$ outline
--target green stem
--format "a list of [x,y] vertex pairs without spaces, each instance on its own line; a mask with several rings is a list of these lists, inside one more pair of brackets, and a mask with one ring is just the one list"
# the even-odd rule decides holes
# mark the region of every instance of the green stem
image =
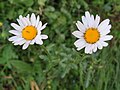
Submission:
[[9,63],[6,63],[1,71],[2,74],[6,68],[7,68],[8,64]]
[[51,57],[49,53],[44,45],[42,45],[42,47],[47,55],[48,55],[48,56],[51,61]]

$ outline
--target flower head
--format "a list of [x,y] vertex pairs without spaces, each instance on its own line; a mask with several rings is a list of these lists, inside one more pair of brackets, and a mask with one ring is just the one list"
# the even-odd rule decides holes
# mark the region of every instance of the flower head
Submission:
[[77,47],[77,50],[80,50],[84,48],[85,46],[85,53],[89,54],[93,54],[92,53],[97,51],[97,49],[102,49],[104,47],[108,46],[108,43],[106,41],[110,40],[114,37],[112,35],[108,35],[106,34],[110,33],[111,25],[109,24],[110,20],[108,19],[106,19],[100,23],[100,16],[96,15],[95,19],[93,15],[89,15],[91,14],[87,11],[85,12],[85,16],[82,16],[82,23],[79,21],[77,21],[76,25],[78,29],[78,30],[73,32],[72,34],[79,39],[73,44]]
[[19,25],[15,23],[11,23],[11,26],[15,29],[13,30],[8,31],[15,36],[10,37],[10,38],[7,40],[12,41],[13,44],[16,45],[23,45],[22,49],[26,49],[29,45],[33,45],[35,43],[41,45],[43,44],[43,40],[41,39],[47,39],[48,37],[47,35],[41,34],[41,31],[46,27],[47,23],[46,22],[43,26],[42,23],[40,20],[40,18],[38,14],[37,18],[33,12],[31,16],[29,14],[25,17],[24,18],[21,14],[17,20],[19,24]]

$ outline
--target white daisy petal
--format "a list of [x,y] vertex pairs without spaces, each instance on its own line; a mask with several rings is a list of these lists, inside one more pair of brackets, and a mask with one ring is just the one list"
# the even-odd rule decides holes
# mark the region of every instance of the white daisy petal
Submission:
[[94,17],[95,16],[91,15],[91,22],[89,27],[94,27]]
[[21,37],[17,38],[12,42],[14,43],[18,42],[22,40],[23,40],[23,38],[19,38]]
[[85,28],[83,24],[79,21],[77,21],[76,25],[79,30],[84,33],[85,32]]
[[24,50],[27,49],[28,45],[29,47],[30,41],[28,41],[23,45],[22,49]]
[[85,44],[86,44],[85,40],[83,39],[79,39],[73,44],[77,47],[80,47],[84,45]]
[[99,41],[95,44],[97,44],[98,49],[102,49],[103,47],[100,41]]
[[97,14],[94,22],[93,27],[97,28],[100,21],[100,18]]
[[19,19],[23,18],[23,16],[21,15],[19,15]]
[[99,39],[102,41],[107,41],[112,39],[114,37],[111,35],[105,35],[107,36],[103,36]]
[[30,25],[31,27],[31,23],[29,19],[28,18],[24,18],[26,21],[29,27]]
[[42,39],[38,36],[36,39],[36,44],[42,45],[43,43]]
[[90,51],[89,54],[92,54],[93,53],[94,45],[95,44],[90,44],[89,49],[90,47]]
[[93,52],[91,48],[90,51],[88,54],[92,54]]
[[30,43],[32,46],[35,42],[35,39],[33,39]]
[[78,51],[82,49],[86,46],[86,43],[77,48]]
[[85,53],[88,54],[89,50],[88,46],[86,46],[85,49]]
[[108,19],[104,19],[106,20],[102,21],[98,27],[99,32],[100,31],[107,27],[108,23],[109,25],[110,20]]
[[24,18],[21,14],[19,17],[19,19],[23,24],[25,28],[27,25],[28,25],[25,19],[25,16]]
[[109,46],[107,45],[109,44],[103,41],[101,41],[101,44],[105,47]]
[[29,20],[30,16],[29,14],[25,17]]
[[11,26],[15,29],[19,31],[21,31],[21,27],[18,25],[14,23],[11,23]]
[[[15,42],[14,45],[17,46],[15,45],[20,45],[20,43],[21,41],[17,42]],[[23,45],[25,42],[22,44]]]
[[21,32],[20,32],[16,30],[11,30],[9,31],[11,34],[18,35],[16,36],[21,35]]
[[109,32],[110,34],[111,25],[108,25],[107,27],[101,30],[100,34],[103,36],[108,34]]
[[21,18],[21,20],[23,23],[25,27],[29,25],[26,20],[25,18]]
[[[18,39],[12,43],[14,43],[14,45],[21,45],[21,43],[24,44],[25,42],[27,41],[22,38]],[[24,43],[22,42],[24,41]]]
[[46,28],[47,23],[46,23],[39,29],[42,30],[45,28]]
[[85,52],[86,54],[90,54],[91,52],[91,44],[87,44],[85,48]]
[[18,22],[21,28],[24,28],[24,25],[20,19],[17,19]]
[[31,18],[31,22],[34,27],[36,23],[36,18],[34,13],[32,13]]
[[87,21],[85,17],[83,15],[82,17],[82,21],[84,25],[84,26],[87,30],[88,26]]
[[95,42],[93,52],[96,52],[97,50],[97,46]]
[[42,40],[43,39],[47,39],[49,37],[46,35],[41,35]]
[[13,36],[11,37],[7,40],[12,41],[17,40],[15,39],[19,37],[18,36]]
[[23,45],[26,41],[25,39],[20,41],[19,40],[19,45]]
[[90,14],[87,10],[85,13],[86,18],[90,18]]
[[91,19],[90,14],[87,10],[85,13],[87,24],[90,28],[92,23],[91,21],[90,23]]
[[13,44],[15,45],[15,46],[20,44],[18,42]]
[[78,31],[75,31],[72,33],[75,37],[80,38],[84,35],[82,32]]
[[[40,18],[38,14],[37,18],[35,27],[37,28]],[[42,24],[41,23],[41,25],[42,25]]]
[[95,45],[96,44],[91,44],[91,51],[93,52]]
[[42,22],[40,20],[37,27],[37,31],[38,29],[39,31],[42,26]]

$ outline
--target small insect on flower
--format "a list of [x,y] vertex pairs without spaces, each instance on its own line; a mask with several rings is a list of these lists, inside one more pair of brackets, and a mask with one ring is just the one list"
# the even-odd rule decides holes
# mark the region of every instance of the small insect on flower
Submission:
[[37,19],[34,13],[32,13],[31,18],[29,14],[25,17],[24,18],[21,14],[19,17],[19,19],[17,19],[17,20],[19,24],[20,25],[14,24],[16,23],[11,23],[11,26],[15,29],[13,30],[8,31],[15,36],[10,37],[10,38],[7,40],[12,41],[13,44],[16,45],[23,45],[22,49],[24,50],[25,49],[30,45],[32,45],[36,43],[37,44],[41,45],[43,44],[43,40],[41,39],[47,39],[48,37],[47,35],[41,34],[41,31],[46,27],[47,23],[46,22],[43,26],[42,23],[40,20],[40,18],[38,14]]
[[79,21],[77,21],[76,25],[78,29],[78,31],[74,31],[72,34],[79,39],[73,44],[77,47],[77,50],[80,50],[84,48],[85,46],[85,53],[89,54],[93,54],[92,53],[97,51],[97,49],[102,49],[104,47],[108,46],[108,43],[104,41],[106,41],[110,40],[114,37],[112,35],[108,35],[106,34],[110,33],[111,25],[109,24],[110,20],[108,19],[106,19],[100,23],[100,16],[96,15],[95,19],[93,15],[89,15],[91,14],[87,11],[85,13],[85,16],[82,16],[82,23]]

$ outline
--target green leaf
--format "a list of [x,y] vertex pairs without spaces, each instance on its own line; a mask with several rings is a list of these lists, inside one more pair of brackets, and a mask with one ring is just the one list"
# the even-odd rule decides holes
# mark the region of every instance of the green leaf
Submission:
[[17,69],[17,72],[25,72],[32,73],[32,69],[33,69],[31,65],[25,62],[18,60],[13,60],[9,63],[11,63],[11,65]]
[[41,6],[44,6],[46,1],[47,0],[38,0],[38,4]]
[[88,71],[85,83],[85,87],[88,88],[90,83],[91,75],[91,70],[89,68],[89,71]]
[[10,62],[10,60],[17,59],[18,57],[14,51],[13,50],[11,45],[6,45],[3,49],[2,54],[0,58],[0,64],[4,64],[3,65],[8,62]]
[[21,2],[22,3],[27,6],[29,7],[33,5],[34,1],[32,0],[27,1],[29,0],[20,0]]

